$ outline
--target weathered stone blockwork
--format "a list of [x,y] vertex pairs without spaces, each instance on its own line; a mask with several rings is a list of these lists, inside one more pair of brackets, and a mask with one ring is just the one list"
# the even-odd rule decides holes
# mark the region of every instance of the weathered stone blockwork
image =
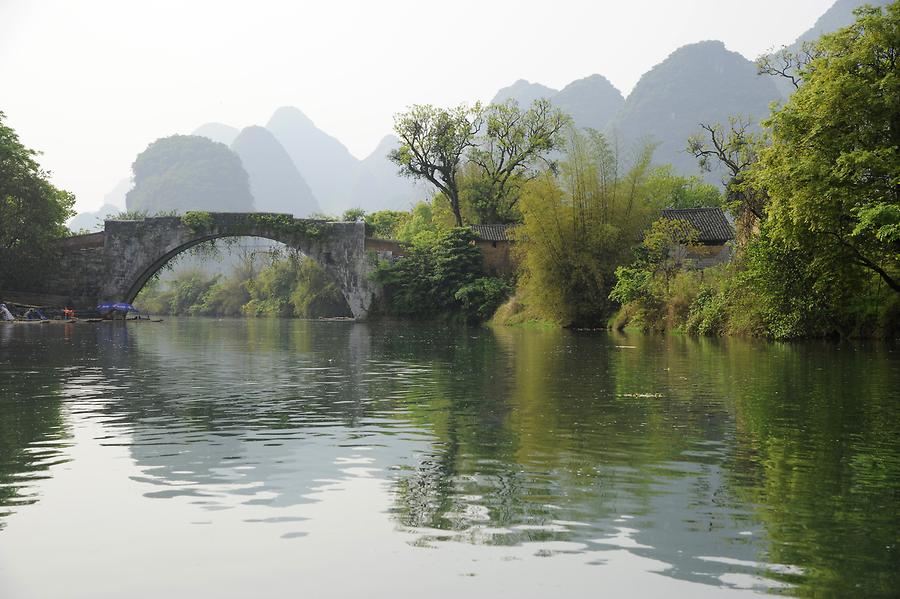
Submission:
[[179,217],[157,217],[131,221],[106,220],[104,232],[61,240],[59,247],[60,257],[57,269],[46,277],[41,290],[31,290],[68,298],[78,307],[92,307],[100,301],[122,301],[131,302],[147,281],[174,256],[198,244],[222,237],[249,236],[261,237],[284,243],[317,261],[340,287],[354,316],[365,319],[379,289],[369,276],[375,264],[365,247],[365,225],[361,223],[334,223],[304,219],[294,219],[288,215],[229,213],[203,213],[201,218],[193,221]]

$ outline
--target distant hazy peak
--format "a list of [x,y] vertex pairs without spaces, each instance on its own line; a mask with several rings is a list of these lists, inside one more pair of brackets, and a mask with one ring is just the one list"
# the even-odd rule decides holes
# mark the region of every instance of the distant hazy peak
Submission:
[[852,12],[857,8],[866,4],[876,7],[881,7],[890,4],[891,0],[836,0],[833,5],[820,16],[812,27],[801,35],[795,43],[806,41],[813,41],[825,33],[830,33],[853,23],[855,18]]
[[282,106],[275,110],[269,120],[269,127],[274,122],[287,122],[293,124],[297,124],[311,127],[315,127],[313,121],[298,108],[291,106]]
[[243,141],[249,138],[251,139],[255,138],[271,140],[275,143],[278,143],[273,134],[267,129],[261,126],[252,125],[246,127],[241,130],[232,143],[232,145],[241,141]]
[[619,96],[624,98],[620,90],[613,85],[606,77],[600,74],[593,74],[581,79],[574,80],[559,91],[557,95],[564,95],[572,92],[576,90],[589,89],[587,88],[614,92]]
[[222,123],[215,122],[211,122],[202,125],[193,131],[192,135],[205,137],[214,141],[228,145],[232,143],[239,133],[239,129]]
[[379,142],[376,147],[364,160],[365,161],[375,158],[379,158],[383,159],[386,158],[388,153],[399,146],[399,138],[392,134],[387,134]]
[[690,57],[707,54],[727,52],[733,54],[738,54],[727,49],[723,41],[719,40],[703,40],[681,46],[670,53],[666,60],[683,57],[685,56]]
[[523,79],[519,79],[509,86],[500,89],[491,101],[491,103],[501,103],[513,98],[523,107],[527,107],[534,101],[541,98],[551,98],[558,93],[558,90],[546,86],[539,83],[533,83]]

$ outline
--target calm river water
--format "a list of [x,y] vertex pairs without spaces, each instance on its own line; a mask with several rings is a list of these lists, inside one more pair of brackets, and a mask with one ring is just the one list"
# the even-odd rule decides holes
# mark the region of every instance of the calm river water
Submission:
[[445,328],[419,324],[242,320],[171,319],[163,323],[0,325],[0,598],[98,597],[719,597],[760,592],[838,597],[895,596],[900,590],[900,351],[879,345],[773,344],[574,332]]

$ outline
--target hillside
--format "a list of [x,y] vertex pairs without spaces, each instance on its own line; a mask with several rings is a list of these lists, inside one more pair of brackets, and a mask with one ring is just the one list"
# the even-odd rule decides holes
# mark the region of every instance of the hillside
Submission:
[[253,125],[242,130],[231,145],[231,149],[239,156],[249,178],[249,183],[255,206],[258,211],[265,212],[291,213],[299,217],[304,217],[321,210],[312,192],[288,154],[271,132],[264,128]]
[[553,105],[570,115],[577,127],[604,130],[621,108],[625,101],[620,91],[601,75],[596,74],[572,82],[559,91],[538,83],[534,83],[521,79],[497,92],[491,102],[501,103],[511,99],[516,101],[521,108],[527,108],[533,101],[543,98],[549,99]]
[[490,101],[495,104],[505,102],[510,99],[514,100],[522,107],[527,107],[535,100],[543,98],[552,99],[559,91],[538,83],[533,83],[523,79],[519,79],[509,86],[500,89]]
[[[737,53],[727,50],[721,41],[706,41],[685,46],[675,51],[665,60],[643,76],[627,99],[612,128],[627,145],[647,141],[658,143],[653,162],[672,164],[676,171],[685,174],[699,174],[695,159],[684,151],[688,137],[699,131],[700,122],[727,123],[731,115],[749,116],[757,122],[769,114],[771,102],[778,99],[780,95],[771,78],[757,75],[756,65]],[[712,173],[706,177],[712,182],[719,182],[720,174]]]
[[211,140],[220,143],[230,146],[238,135],[240,129],[221,123],[211,122],[200,126],[192,132],[192,135],[206,137]]
[[551,98],[553,104],[571,116],[578,127],[583,128],[592,128],[601,131],[605,129],[625,103],[622,93],[616,88],[602,75],[595,74],[572,82]]
[[145,211],[151,214],[175,210],[180,212],[194,210],[248,212],[254,210],[247,174],[242,165],[240,158],[225,145],[200,136],[173,135],[153,142],[137,157],[133,164],[134,187],[126,196],[127,209],[133,211]]
[[339,214],[352,205],[350,193],[359,160],[353,156],[341,142],[317,128],[313,122],[298,109],[293,107],[282,107],[275,111],[266,127],[284,148],[311,189],[322,210],[330,213]]

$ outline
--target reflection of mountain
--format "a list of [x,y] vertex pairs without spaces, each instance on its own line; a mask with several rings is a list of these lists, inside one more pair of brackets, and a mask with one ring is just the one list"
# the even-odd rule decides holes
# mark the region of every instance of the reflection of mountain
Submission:
[[254,126],[243,129],[233,142],[231,148],[239,157],[249,177],[250,187],[256,210],[264,212],[288,213],[302,218],[319,211],[319,206],[309,187],[284,149],[269,131],[261,127]]

